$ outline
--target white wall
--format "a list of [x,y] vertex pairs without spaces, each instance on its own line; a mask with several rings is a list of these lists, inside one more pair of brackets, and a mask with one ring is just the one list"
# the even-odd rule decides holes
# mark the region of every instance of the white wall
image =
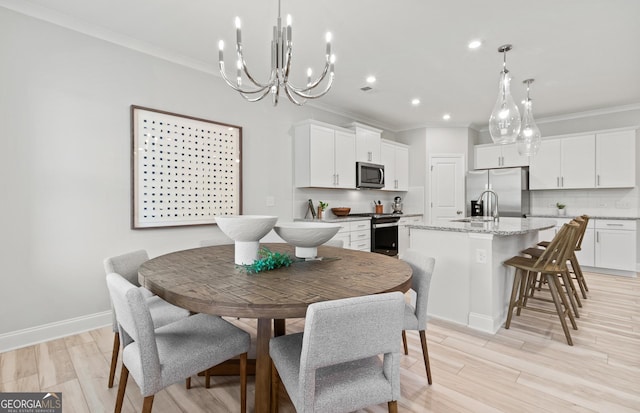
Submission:
[[[0,338],[7,333],[108,311],[109,305],[102,264],[105,257],[140,248],[147,249],[151,257],[171,251],[196,247],[200,240],[222,237],[216,226],[137,230],[130,230],[130,108],[132,104],[243,126],[243,183],[244,213],[274,214],[288,221],[292,216],[292,124],[306,118],[345,123],[351,120],[308,107],[297,107],[283,100],[275,109],[269,101],[249,104],[216,77],[0,8],[0,54],[3,58],[0,67],[0,169],[3,201],[0,208],[0,260],[3,264],[0,294]],[[275,197],[276,206],[266,207],[267,196]]]

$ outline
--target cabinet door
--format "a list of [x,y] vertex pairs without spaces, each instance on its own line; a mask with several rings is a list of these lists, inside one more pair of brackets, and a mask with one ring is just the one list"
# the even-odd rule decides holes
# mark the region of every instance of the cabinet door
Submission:
[[355,188],[356,184],[355,150],[355,135],[352,133],[340,131],[335,131],[335,163],[336,187],[341,188]]
[[585,233],[581,246],[581,250],[576,252],[576,257],[580,266],[584,266],[595,267],[595,230],[588,228]]
[[596,229],[595,262],[595,267],[632,271],[636,271],[636,265],[635,261],[636,251],[636,231],[618,230]]
[[481,146],[475,146],[475,169],[483,169],[496,168],[501,167],[502,153],[501,145],[485,145]]
[[356,145],[357,151],[356,156],[358,161],[374,163],[381,163],[381,133],[358,127],[356,130]]
[[382,141],[381,148],[381,162],[385,167],[385,185],[384,190],[392,191],[396,189],[396,154],[396,147],[393,145]]
[[409,187],[409,149],[405,147],[396,147],[395,154],[395,162],[396,166],[395,170],[396,176],[396,189],[399,191],[408,191]]
[[560,188],[560,180],[561,172],[560,168],[561,162],[561,140],[557,139],[551,140],[543,140],[536,156],[532,157],[530,164],[530,189],[534,190],[539,189],[556,189]]
[[636,147],[636,130],[625,131],[606,133],[596,135],[596,187],[601,188],[634,187],[636,183]]
[[[310,154],[309,158],[310,180],[310,186],[317,187],[335,187],[335,176],[334,155],[335,151],[334,136],[334,130],[316,125],[310,125]],[[354,175],[355,173],[355,165],[354,167]]]
[[595,135],[585,135],[561,139],[561,168],[562,172],[560,180],[560,187],[564,189],[595,188]]
[[520,155],[517,149],[517,144],[507,144],[505,145],[501,145],[502,153],[502,167],[514,167],[529,166],[529,157]]

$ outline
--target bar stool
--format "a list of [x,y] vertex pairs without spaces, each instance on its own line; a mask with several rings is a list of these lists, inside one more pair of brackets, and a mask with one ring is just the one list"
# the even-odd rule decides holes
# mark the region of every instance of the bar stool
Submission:
[[[589,291],[587,284],[576,256],[575,251],[581,251],[581,245],[584,238],[590,217],[587,215],[582,215],[578,218],[573,219],[580,223],[581,226],[575,250],[570,259],[572,273],[573,273],[576,280],[581,291],[582,296],[585,300],[587,297],[586,292]],[[540,241],[537,245],[545,248],[549,243],[549,241]],[[579,219],[583,221],[585,222],[580,222]]]
[[[560,284],[558,275],[566,274],[568,257],[575,247],[576,237],[578,236],[579,224],[573,221],[564,225],[538,258],[515,256],[504,262],[504,265],[515,267],[514,280],[505,328],[509,330],[514,308],[517,308],[517,315],[519,316],[523,308],[544,313],[553,314],[555,312],[543,308],[527,307],[527,300],[534,299],[542,301],[553,302],[567,341],[569,345],[573,345],[569,329],[566,322],[566,316],[570,321],[573,329],[577,331],[577,325],[573,314],[570,309],[568,300]],[[541,297],[534,296],[528,292],[535,284],[538,273],[548,283],[551,296],[551,300]]]
[[[586,230],[587,221],[581,217],[577,217],[572,221],[578,223],[580,226],[576,240],[576,245],[572,251],[568,259],[574,272],[575,278],[581,289],[584,298],[587,297],[580,280],[583,279],[582,273],[574,252],[580,248],[579,244],[580,244]],[[575,317],[579,319],[578,307],[582,307],[579,295],[575,286],[568,266],[566,273],[561,276],[563,280],[563,284],[566,290],[574,312]],[[534,247],[530,247],[520,252],[537,259],[544,253],[544,249]],[[549,244],[548,240],[538,243],[538,245],[546,248]],[[542,284],[543,280],[539,278],[538,285]]]

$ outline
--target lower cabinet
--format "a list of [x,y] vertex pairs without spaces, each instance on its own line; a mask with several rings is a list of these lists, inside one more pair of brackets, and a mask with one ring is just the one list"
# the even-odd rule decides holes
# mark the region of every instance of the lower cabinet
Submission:
[[343,240],[343,247],[348,249],[366,251],[371,251],[371,227],[370,220],[362,220],[358,221],[348,221],[341,224],[343,228],[331,239],[336,240]]
[[596,220],[595,237],[595,266],[600,267],[626,271],[636,271],[636,221],[616,220]]
[[[605,269],[636,272],[636,220],[619,220],[591,219],[589,223],[582,242],[581,251],[576,252],[576,256],[581,266],[591,267],[598,269]],[[539,241],[550,241],[564,223],[568,223],[571,219],[558,219],[556,227],[539,232]]]
[[404,253],[410,246],[410,230],[408,226],[422,222],[423,218],[422,216],[414,216],[412,217],[403,217],[399,220],[398,225],[398,250],[400,255]]

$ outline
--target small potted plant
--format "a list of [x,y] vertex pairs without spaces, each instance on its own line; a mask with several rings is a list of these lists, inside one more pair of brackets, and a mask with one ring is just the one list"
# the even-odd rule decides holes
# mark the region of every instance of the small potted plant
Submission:
[[325,203],[321,201],[319,201],[318,209],[318,213],[317,215],[318,219],[323,219],[323,211],[328,207],[328,203]]
[[566,208],[565,210],[566,205],[562,203],[558,202],[556,203],[557,211],[558,215],[566,215]]

